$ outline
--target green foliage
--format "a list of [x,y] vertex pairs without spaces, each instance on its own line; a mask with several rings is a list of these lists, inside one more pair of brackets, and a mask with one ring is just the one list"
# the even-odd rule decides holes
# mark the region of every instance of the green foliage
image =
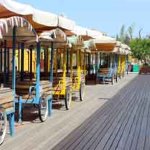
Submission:
[[147,38],[142,38],[141,34],[143,29],[141,28],[139,31],[139,37],[137,38],[133,38],[134,29],[135,25],[134,24],[130,25],[126,30],[125,25],[124,26],[123,24],[121,28],[119,34],[116,35],[116,39],[117,41],[121,41],[121,42],[130,46],[132,53],[133,57],[137,58],[137,59],[142,61],[146,64],[150,63],[150,35],[147,36]]
[[132,55],[136,58],[140,60],[143,60],[145,64],[146,63],[150,60],[150,39],[145,38],[143,39],[139,38],[141,39],[132,39],[130,42],[131,52],[132,50]]

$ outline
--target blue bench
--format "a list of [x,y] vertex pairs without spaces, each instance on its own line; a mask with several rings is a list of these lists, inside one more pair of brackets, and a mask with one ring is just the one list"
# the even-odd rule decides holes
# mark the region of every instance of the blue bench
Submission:
[[97,74],[97,79],[98,81],[102,80],[103,83],[106,83],[106,81],[111,81],[112,85],[114,81],[114,75],[115,71],[114,73],[115,70],[112,68],[101,68],[99,72]]
[[48,81],[41,81],[40,84],[40,88],[39,95],[40,93],[40,98],[37,98],[36,95],[36,87],[35,82],[21,82],[17,84],[16,88],[16,92],[17,94],[15,102],[19,105],[18,108],[18,114],[19,122],[22,122],[22,118],[23,104],[30,104],[34,105],[38,109],[38,113],[40,121],[43,122],[46,120],[48,115],[50,116],[51,115],[52,105],[52,86],[50,82]]

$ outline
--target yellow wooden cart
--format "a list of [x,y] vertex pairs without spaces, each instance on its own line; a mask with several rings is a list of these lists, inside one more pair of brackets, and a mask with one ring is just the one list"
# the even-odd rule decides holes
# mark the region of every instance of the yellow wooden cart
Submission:
[[79,97],[81,102],[84,98],[85,90],[85,72],[86,74],[85,68],[86,70],[85,65],[85,60],[84,49],[83,49],[84,47],[83,42],[84,42],[82,38],[79,36],[73,36],[69,38],[68,39],[70,44],[71,42],[70,55],[70,77],[72,82],[71,83],[72,92],[75,93],[75,92],[79,92]]

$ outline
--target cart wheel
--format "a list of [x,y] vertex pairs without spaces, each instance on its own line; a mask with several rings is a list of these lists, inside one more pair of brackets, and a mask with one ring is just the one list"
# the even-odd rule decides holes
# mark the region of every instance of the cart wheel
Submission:
[[84,100],[85,90],[85,84],[86,83],[82,82],[81,81],[79,94],[80,98],[80,101],[83,101]]
[[71,103],[72,99],[72,95],[71,88],[69,87],[67,87],[65,97],[65,104],[66,110],[69,110],[70,108]]
[[7,128],[7,116],[4,109],[2,108],[0,108],[0,146],[3,142],[6,134]]
[[47,121],[46,120],[48,116],[48,100],[44,99],[46,98],[41,98],[40,101],[39,106],[38,110],[39,108],[39,118],[41,122]]

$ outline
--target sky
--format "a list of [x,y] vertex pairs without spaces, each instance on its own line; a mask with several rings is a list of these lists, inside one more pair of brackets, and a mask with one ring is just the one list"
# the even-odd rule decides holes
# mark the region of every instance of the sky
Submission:
[[133,24],[134,26],[134,35],[137,36],[140,29],[142,29],[142,35],[144,36],[148,34],[150,34],[150,0],[17,0],[15,1],[21,2],[32,5],[34,7],[42,10],[47,11],[58,14],[62,14],[73,20],[79,25],[93,29],[96,29],[100,31],[105,32],[109,35],[115,37],[117,33],[119,33],[120,29],[122,25],[125,25],[126,29],[131,25]]

